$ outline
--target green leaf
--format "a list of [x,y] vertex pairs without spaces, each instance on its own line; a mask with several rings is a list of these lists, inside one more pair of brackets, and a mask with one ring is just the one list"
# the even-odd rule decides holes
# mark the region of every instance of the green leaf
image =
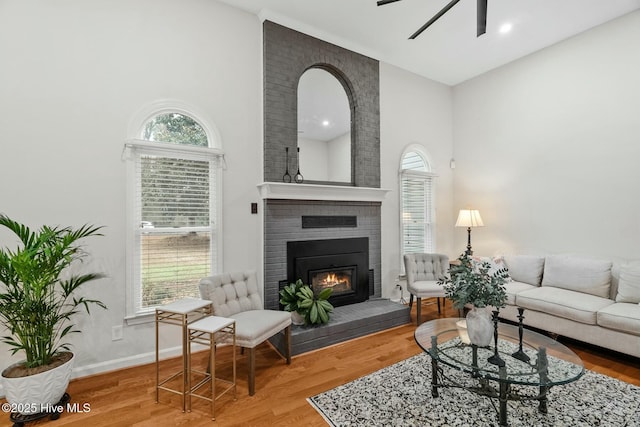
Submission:
[[319,305],[327,312],[331,312],[333,310],[333,306],[329,302],[325,300],[320,300],[322,301],[318,301]]
[[318,312],[320,317],[321,323],[327,323],[329,319],[328,313],[327,313],[321,305],[318,305]]
[[310,308],[314,301],[311,299],[305,299],[298,302],[298,307],[303,308]]
[[310,314],[309,312],[310,319],[312,324],[318,323],[318,309],[317,304],[313,304],[312,306],[311,304]]
[[328,287],[329,288],[325,288],[319,293],[318,298],[320,300],[327,300],[330,296],[333,290],[332,288]]
[[312,298],[314,297],[313,292],[309,286],[303,286],[299,291],[297,295],[301,298]]

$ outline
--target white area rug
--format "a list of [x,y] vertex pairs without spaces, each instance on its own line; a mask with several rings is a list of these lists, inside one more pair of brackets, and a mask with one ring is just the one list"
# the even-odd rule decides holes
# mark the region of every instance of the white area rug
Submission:
[[[497,413],[493,405],[497,405],[497,400],[477,395],[463,389],[451,388],[440,388],[438,398],[431,397],[431,358],[423,353],[308,399],[331,426],[485,426],[498,425]],[[587,370],[581,378],[570,384],[552,387],[548,394],[548,414],[539,414],[537,401],[508,401],[508,421],[510,426],[577,426],[640,427],[640,388]],[[446,375],[465,375],[446,367]],[[534,392],[536,387],[528,387]]]

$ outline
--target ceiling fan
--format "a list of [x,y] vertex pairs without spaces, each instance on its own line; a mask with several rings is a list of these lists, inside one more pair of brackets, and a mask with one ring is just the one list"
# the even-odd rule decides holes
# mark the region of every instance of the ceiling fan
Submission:
[[[487,4],[487,0],[477,0],[477,38],[486,32]],[[420,35],[425,30],[460,1],[461,0],[453,0],[448,4],[413,34],[408,39],[414,39]],[[377,6],[380,6],[399,1],[401,0],[377,0]]]

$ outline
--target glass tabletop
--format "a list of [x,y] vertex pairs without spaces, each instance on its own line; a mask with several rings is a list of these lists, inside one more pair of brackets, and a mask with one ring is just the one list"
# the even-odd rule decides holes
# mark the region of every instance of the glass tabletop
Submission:
[[[525,329],[523,333],[522,351],[529,357],[529,361],[522,361],[512,356],[519,348],[519,330],[517,326],[504,323],[498,324],[498,354],[505,363],[506,376],[501,374],[498,366],[487,361],[496,352],[493,343],[487,347],[475,347],[469,344],[465,319],[455,318],[443,318],[426,322],[419,326],[414,333],[415,339],[419,346],[439,362],[470,373],[477,377],[506,382],[512,384],[553,386],[574,381],[584,373],[583,361],[570,349],[558,342],[544,335]],[[432,349],[432,336],[436,341],[436,348]],[[474,364],[474,347],[477,351]]]

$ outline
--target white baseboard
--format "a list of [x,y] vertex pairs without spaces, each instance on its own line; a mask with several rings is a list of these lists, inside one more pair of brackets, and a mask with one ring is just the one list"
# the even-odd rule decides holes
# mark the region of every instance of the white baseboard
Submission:
[[[103,373],[135,366],[147,364],[155,362],[155,351],[112,360],[97,363],[79,367],[73,368],[71,378],[72,379]],[[177,346],[160,350],[159,358],[162,359],[181,356],[182,354],[182,346]]]
[[[71,379],[75,379],[117,370],[151,363],[155,362],[155,351],[126,357],[97,363],[84,366],[76,367],[72,369]],[[161,360],[168,358],[177,357],[182,355],[182,346],[178,346],[169,348],[162,349],[159,356]],[[0,383],[0,398],[4,398],[4,389]],[[196,349],[195,344],[193,349]]]

